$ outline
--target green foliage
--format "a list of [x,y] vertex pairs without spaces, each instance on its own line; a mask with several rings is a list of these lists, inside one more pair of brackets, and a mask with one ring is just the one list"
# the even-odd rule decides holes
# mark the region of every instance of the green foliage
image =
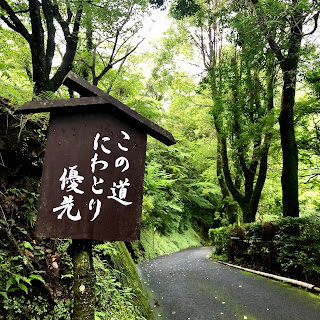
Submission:
[[171,232],[170,234],[164,235],[155,230],[149,230],[143,229],[141,232],[141,238],[139,242],[135,242],[131,243],[137,262],[141,263],[158,256],[175,252],[191,247],[201,246],[208,243],[204,239],[200,237],[198,233],[190,226],[188,229],[182,232]]
[[25,41],[16,33],[5,28],[0,28],[0,46],[0,97],[8,99],[13,103],[20,104],[29,100],[32,98],[32,83],[28,77],[26,70],[30,67],[31,60],[29,51]]
[[[170,175],[165,169],[169,168],[163,162],[163,160],[159,163],[161,156],[161,151],[167,154],[167,153],[161,145],[159,149],[147,150],[147,156],[146,160],[147,164],[146,168],[144,190],[144,201],[143,226],[154,226],[164,233],[169,231],[178,230],[182,211],[183,213],[183,205],[180,199],[179,193],[172,189],[177,180],[175,179],[177,175],[180,175],[180,168],[176,166],[170,168]],[[174,151],[169,154],[172,156],[180,156]]]
[[[45,282],[42,276],[38,274],[32,274],[28,277],[22,276],[18,274],[12,274],[8,279],[6,283],[6,290],[5,288],[6,293],[12,292],[19,290],[25,291],[23,292],[28,295],[32,280],[36,280],[45,283]],[[7,299],[9,295],[6,294]]]
[[[94,253],[94,266],[96,274],[96,319],[125,319],[130,320],[141,319],[152,319],[151,312],[147,301],[144,295],[135,266],[124,244],[118,243],[103,243],[95,246]],[[62,297],[57,296],[55,305],[49,303],[48,298],[43,292],[39,291],[40,284],[45,284],[48,276],[43,270],[41,273],[35,271],[26,276],[22,266],[20,257],[14,256],[10,256],[10,251],[1,251],[0,258],[1,267],[0,274],[2,281],[0,281],[0,306],[5,313],[6,319],[19,319],[36,320],[40,319],[53,320],[71,319],[72,301],[65,290]],[[67,253],[59,252],[61,276],[61,281],[72,285],[72,265],[71,260]],[[36,255],[37,250],[37,246],[33,246],[30,242],[24,240],[22,247]],[[61,241],[56,245],[66,250],[71,241]],[[48,261],[49,255],[42,251],[42,256],[46,256],[46,261]],[[55,290],[60,291],[60,286],[55,282]],[[58,257],[56,252],[53,257]]]
[[220,255],[227,256],[227,260],[256,269],[260,269],[312,282],[319,280],[320,270],[319,266],[320,264],[320,220],[318,216],[301,218],[291,218],[293,217],[282,218],[272,222],[244,224],[242,227],[211,229],[209,232],[211,238],[213,238],[215,246],[214,256],[220,258]]
[[178,20],[180,20],[186,17],[192,16],[198,13],[201,9],[200,5],[195,1],[193,0],[175,0],[172,4],[170,8],[170,13],[172,17]]
[[36,207],[39,194],[32,192],[31,193],[24,189],[21,190],[27,194],[27,199],[26,203],[21,207],[24,209],[26,209],[25,215],[29,225],[32,227],[36,224],[35,223],[37,215],[37,207]]
[[[216,142],[212,126],[208,114],[209,109],[205,105],[209,100],[194,93],[195,84],[193,79],[186,76],[185,72],[179,72],[173,79],[167,80],[159,74],[160,79],[168,84],[170,96],[170,108],[164,115],[163,122],[176,139],[177,144],[168,148],[152,140],[148,140],[147,161],[145,180],[144,209],[144,225],[149,225],[151,230],[155,226],[159,232],[166,233],[177,230],[183,231],[190,224],[203,230],[208,230],[214,223],[214,212],[221,209],[221,198],[218,186],[215,182],[216,176],[214,159],[216,147]],[[158,58],[162,61],[162,55]]]
[[187,144],[174,147],[167,148],[154,141],[150,141],[148,145],[144,191],[143,214],[143,227],[152,229],[155,227],[163,234],[186,229],[191,222],[203,229],[209,228],[212,225],[214,209],[220,207],[220,201],[217,190],[201,176],[201,170],[205,171],[204,167],[198,170],[191,165],[197,160],[193,157],[190,151],[182,150],[188,148]]
[[[222,162],[223,173],[219,174],[219,181],[226,207],[232,207],[228,203],[228,193],[230,192],[240,207],[245,221],[254,221],[262,188],[264,184],[267,158],[273,123],[273,102],[270,98],[274,93],[269,80],[273,80],[273,63],[274,57],[269,54],[265,47],[266,43],[259,41],[259,37],[251,29],[257,24],[251,14],[247,15],[247,19],[242,15],[229,15],[239,3],[196,2],[198,8],[193,11],[185,12],[183,6],[179,7],[180,2],[176,0],[171,8],[174,16],[178,19],[184,18],[185,28],[188,28],[189,38],[194,46],[198,48],[203,60],[203,78],[196,91],[199,95],[211,97],[211,101],[207,98],[207,105],[212,106],[211,111],[212,118],[219,140],[219,156]],[[230,45],[224,45],[224,29],[228,29]],[[226,215],[231,218],[231,212]],[[192,2],[187,3],[192,6]]]
[[229,240],[229,236],[228,227],[221,227],[219,228],[209,229],[209,238],[213,243],[215,247],[214,252],[214,254],[219,255],[223,255],[227,253],[227,249],[228,245],[227,244]]
[[299,197],[301,212],[301,216],[308,214],[314,214],[319,212],[320,204],[317,196],[320,191],[319,172],[319,168],[318,164],[320,155],[320,151],[319,147],[320,143],[320,119],[319,114],[320,110],[318,74],[320,69],[320,63],[318,57],[318,50],[312,50],[303,56],[304,60],[301,69],[301,73],[306,81],[303,85],[303,90],[298,97],[295,109],[295,130],[297,143],[299,150],[299,166],[300,182],[300,193]]
[[96,311],[95,313],[96,319],[118,319],[135,320],[152,319],[151,312],[147,301],[144,295],[136,269],[131,257],[123,243],[104,243],[95,246],[94,264],[96,275]]
[[288,274],[304,274],[306,281],[310,278],[319,278],[320,272],[320,221],[319,217],[310,217],[306,218],[297,218],[299,219],[289,218],[283,219],[279,221],[278,225],[280,229],[277,235],[277,244],[278,256],[277,260],[281,264],[281,268]]
[[[13,254],[13,252],[8,250],[2,250],[0,256],[0,264],[1,262],[0,274],[2,281],[0,281],[0,295],[3,297],[0,300],[0,305],[1,315],[5,314],[5,319],[11,320],[16,319],[38,320],[39,319],[54,320],[70,319],[70,306],[69,306],[61,301],[55,306],[53,306],[48,302],[48,298],[44,292],[40,289],[46,282],[44,278],[45,271],[39,272],[35,271],[28,273],[24,270],[24,266],[22,262],[22,257]],[[29,242],[25,241],[22,246],[36,254],[37,250]],[[44,252],[40,255],[44,257]]]
[[303,75],[305,79],[307,84],[311,87],[312,92],[316,95],[316,98],[320,98],[320,61],[318,57],[319,52],[316,50],[312,50],[307,56],[305,60],[305,66],[301,66],[304,70]]
[[[128,1],[126,0],[121,2],[115,1],[92,1],[84,3],[84,14],[82,22],[83,31],[80,34],[79,46],[76,54],[79,58],[75,59],[74,69],[77,73],[96,85],[101,85],[105,90],[110,92],[119,81],[124,65],[137,48],[142,41],[137,39],[136,35],[143,26],[142,22],[149,14],[148,0],[140,0]],[[129,83],[128,79],[122,78],[123,81]],[[122,89],[127,85],[121,85]]]

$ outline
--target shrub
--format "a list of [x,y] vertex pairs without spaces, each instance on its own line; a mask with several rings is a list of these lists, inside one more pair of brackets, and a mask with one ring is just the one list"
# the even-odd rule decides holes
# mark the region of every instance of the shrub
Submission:
[[[318,284],[320,276],[320,220],[318,216],[312,217],[294,218],[292,217],[280,218],[273,222],[257,223],[252,223],[246,224],[241,227],[223,227],[215,229],[210,229],[209,234],[215,246],[215,255],[226,255],[229,261],[250,267],[301,279]],[[230,237],[236,237],[231,244]]]
[[228,246],[227,244],[229,240],[230,234],[230,229],[227,227],[219,227],[221,228],[209,229],[209,238],[214,241],[213,242],[215,247],[215,254],[219,255],[226,254],[227,254],[227,250]]
[[316,217],[293,218],[287,217],[278,221],[279,231],[277,235],[277,253],[278,255],[277,260],[280,264],[282,269],[287,273],[296,275],[303,274],[305,279],[314,278],[319,278],[320,274],[320,219]]

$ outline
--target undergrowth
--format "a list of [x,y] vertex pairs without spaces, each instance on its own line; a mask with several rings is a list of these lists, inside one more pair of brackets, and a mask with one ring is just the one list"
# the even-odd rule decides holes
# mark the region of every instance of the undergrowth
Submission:
[[320,218],[317,216],[307,216],[309,217],[294,218],[292,217],[280,218],[272,222],[268,221],[264,223],[249,223],[242,226],[233,226],[210,229],[209,235],[214,242],[215,248],[212,256],[221,260],[227,260],[234,263],[260,270],[279,274],[310,282],[320,286]]
[[[73,300],[72,290],[73,284],[73,266],[68,250],[71,240],[58,239],[54,240],[40,240],[35,237],[34,229],[37,212],[37,204],[45,143],[46,119],[40,116],[35,119],[13,115],[13,109],[6,99],[0,99],[0,163],[1,167],[0,184],[0,319],[13,320],[68,320],[72,318]],[[116,319],[127,320],[153,319],[147,302],[142,291],[139,279],[136,273],[135,266],[124,244],[118,243],[99,243],[94,250],[94,266],[97,274],[96,291],[96,319]]]
[[[95,246],[94,253],[94,265],[96,276],[96,311],[95,316],[96,320],[104,319],[117,320],[139,320],[150,319],[150,311],[149,307],[141,296],[144,294],[139,285],[139,279],[135,269],[135,265],[127,261],[123,257],[126,253],[125,245],[119,243],[103,243]],[[119,262],[122,266],[122,271],[119,267]]]
[[196,233],[194,229],[190,226],[188,229],[181,233],[177,232],[173,232],[165,235],[153,230],[142,230],[141,235],[141,240],[138,242],[131,243],[133,250],[136,262],[140,263],[158,256],[175,252],[191,247],[201,246],[207,243]]

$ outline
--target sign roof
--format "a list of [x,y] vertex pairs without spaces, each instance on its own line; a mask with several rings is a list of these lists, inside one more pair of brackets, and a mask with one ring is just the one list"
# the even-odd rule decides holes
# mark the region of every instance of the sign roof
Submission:
[[15,113],[23,114],[45,112],[79,111],[85,110],[87,111],[91,110],[94,111],[98,109],[101,110],[107,108],[109,112],[116,116],[137,126],[141,131],[146,133],[163,143],[169,146],[176,143],[174,138],[171,133],[141,115],[121,102],[97,87],[91,84],[76,74],[70,71],[64,80],[63,84],[72,90],[80,94],[82,98],[43,100],[36,100],[27,102],[18,109]]

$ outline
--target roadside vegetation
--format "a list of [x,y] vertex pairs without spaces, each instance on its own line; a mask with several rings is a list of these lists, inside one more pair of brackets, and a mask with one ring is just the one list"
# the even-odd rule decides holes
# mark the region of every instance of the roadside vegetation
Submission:
[[[319,181],[320,131],[319,118],[320,72],[319,47],[313,37],[317,35],[319,8],[315,2],[253,1],[173,1],[170,11],[171,26],[162,39],[154,42],[146,53],[137,52],[142,39],[137,37],[143,21],[152,11],[147,1],[79,1],[69,2],[44,0],[30,1],[0,1],[0,248],[0,319],[70,319],[73,303],[72,288],[73,282],[72,265],[68,251],[71,241],[59,239],[39,240],[34,234],[49,114],[18,116],[13,112],[29,99],[73,98],[74,93],[59,85],[70,69],[148,118],[171,132],[177,141],[176,145],[167,148],[152,138],[148,138],[142,214],[141,242],[131,243],[94,243],[94,262],[97,281],[96,290],[96,319],[153,319],[132,261],[140,263],[153,257],[213,241],[216,255],[240,264],[312,281],[319,279],[319,253],[320,185]],[[162,4],[152,0],[153,8]]]
[[252,269],[275,274],[303,281],[319,286],[320,270],[320,249],[319,245],[320,241],[320,219],[310,216],[301,218],[286,217],[263,223],[258,222],[236,226],[222,227],[214,229],[210,229],[209,234],[215,246],[213,254],[213,258],[219,260],[226,261]]

